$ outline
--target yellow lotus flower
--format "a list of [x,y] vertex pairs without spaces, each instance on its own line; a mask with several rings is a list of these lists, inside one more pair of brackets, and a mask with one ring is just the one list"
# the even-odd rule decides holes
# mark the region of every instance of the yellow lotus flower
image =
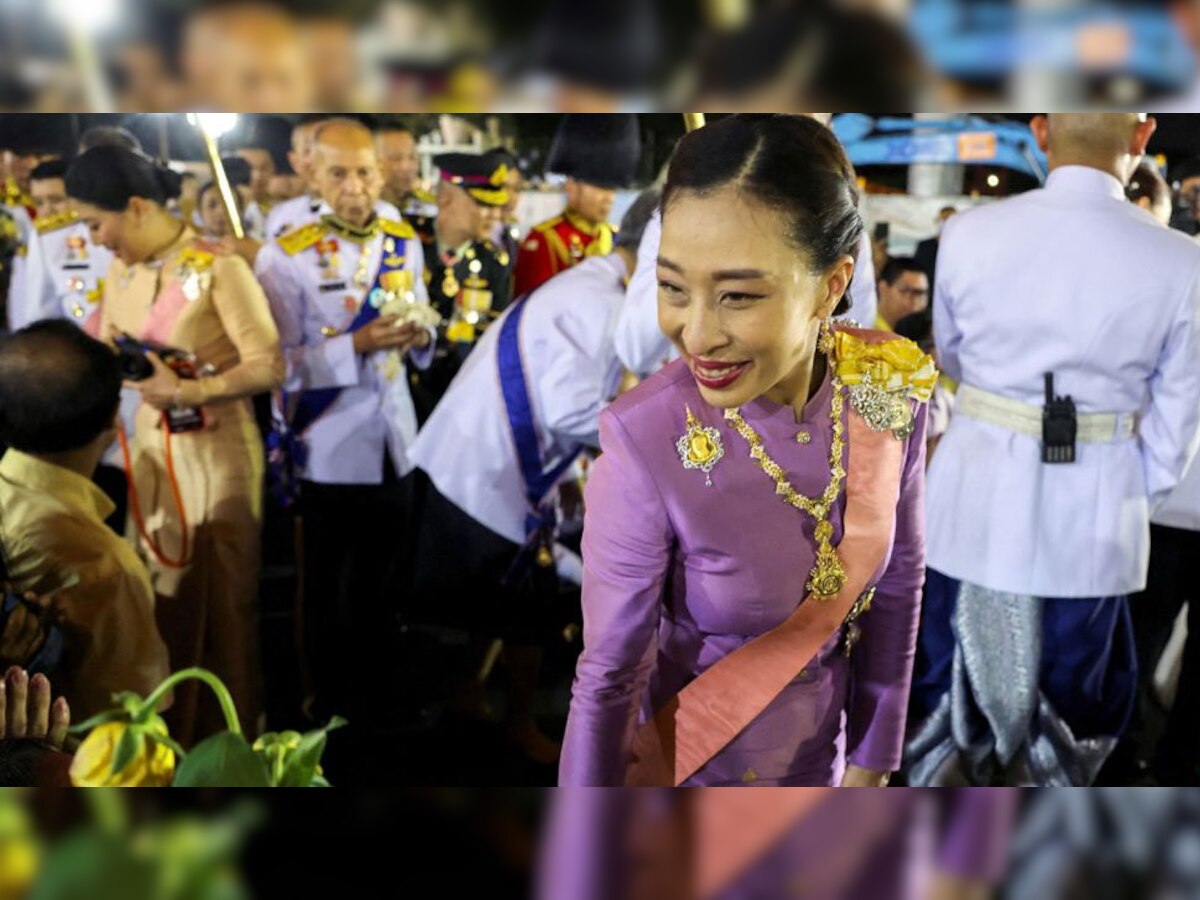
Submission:
[[169,747],[153,739],[155,733],[166,735],[166,729],[160,720],[149,725],[141,749],[120,772],[112,773],[112,766],[120,740],[130,725],[126,722],[115,721],[102,724],[92,730],[76,752],[69,773],[73,785],[79,787],[155,787],[170,786],[175,770],[175,752]]
[[869,381],[872,385],[888,392],[906,392],[907,396],[926,403],[931,397],[938,375],[933,359],[913,342],[899,337],[877,343],[864,341],[844,331],[837,331],[835,335],[835,357],[837,374],[844,384],[850,386]]

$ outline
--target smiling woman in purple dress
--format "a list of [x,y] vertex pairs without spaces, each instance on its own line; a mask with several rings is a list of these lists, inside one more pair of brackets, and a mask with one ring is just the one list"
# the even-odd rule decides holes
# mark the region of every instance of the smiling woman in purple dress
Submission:
[[923,507],[925,404],[936,376],[931,360],[905,339],[828,322],[844,309],[862,224],[853,169],[830,131],[810,119],[794,116],[732,116],[685,136],[674,154],[664,192],[659,272],[659,322],[682,357],[615,402],[601,417],[602,454],[589,479],[584,544],[584,648],[577,669],[560,773],[561,785],[665,784],[880,785],[899,764],[924,568]]

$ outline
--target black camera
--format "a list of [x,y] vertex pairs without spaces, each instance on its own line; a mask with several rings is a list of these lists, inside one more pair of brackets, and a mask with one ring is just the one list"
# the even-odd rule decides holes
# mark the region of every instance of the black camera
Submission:
[[195,377],[195,359],[192,354],[152,342],[142,341],[123,333],[115,339],[122,377],[126,380],[135,382],[144,380],[153,374],[154,369],[147,355],[152,352],[158,354],[161,359],[181,377]]

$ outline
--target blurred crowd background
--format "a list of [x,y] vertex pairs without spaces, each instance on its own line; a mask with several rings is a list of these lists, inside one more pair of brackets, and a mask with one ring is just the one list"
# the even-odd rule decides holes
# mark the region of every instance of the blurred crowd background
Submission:
[[590,111],[698,108],[783,111],[819,108],[945,109],[1119,108],[1146,103],[1188,111],[1200,105],[1200,3],[1195,0],[624,0],[586,5],[570,0],[344,0],[233,3],[223,0],[0,0],[0,109],[40,111],[162,111],[186,109],[257,111]]

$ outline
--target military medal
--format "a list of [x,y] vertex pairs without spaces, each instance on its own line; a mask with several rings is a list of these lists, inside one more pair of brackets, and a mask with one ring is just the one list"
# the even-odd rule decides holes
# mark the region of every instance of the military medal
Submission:
[[361,303],[359,299],[352,295],[347,295],[344,297],[343,306],[344,310],[348,313],[355,313],[358,309]]
[[319,267],[326,270],[331,270],[336,268],[337,258],[336,253],[338,246],[336,239],[331,238],[318,241],[316,248],[319,255],[318,262]]
[[676,446],[684,469],[697,469],[705,473],[706,486],[712,486],[710,471],[723,456],[724,452],[720,432],[714,427],[703,427],[693,414],[689,407],[685,405],[687,430],[685,434],[678,439]]
[[369,277],[368,270],[369,256],[363,249],[360,253],[359,259],[353,281],[357,287],[364,289],[368,286]]
[[862,382],[849,388],[850,403],[853,409],[873,431],[891,431],[898,440],[904,440],[911,434],[915,426],[915,422],[910,405],[903,394],[887,390],[872,383],[869,374],[864,374]]
[[442,293],[446,296],[457,296],[460,289],[460,285],[456,278],[452,268],[447,267],[444,271],[444,275],[441,287]]

